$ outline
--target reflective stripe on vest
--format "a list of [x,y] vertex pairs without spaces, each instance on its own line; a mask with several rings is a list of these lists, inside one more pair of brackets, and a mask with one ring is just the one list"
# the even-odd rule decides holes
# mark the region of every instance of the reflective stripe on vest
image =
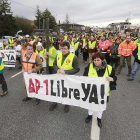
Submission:
[[79,45],[79,42],[77,42],[74,44],[73,40],[71,43],[73,49],[76,51]]
[[72,53],[69,54],[64,61],[62,65],[61,66],[62,60],[62,56],[63,58],[62,53],[61,51],[57,56],[57,66],[62,70],[69,70],[73,69],[72,65],[73,61],[75,55]]
[[138,47],[138,51],[137,56],[138,54],[138,60],[140,60],[140,43],[137,43]]
[[89,49],[94,49],[95,47],[96,41],[93,41],[92,44],[90,40],[89,42]]
[[4,68],[4,66],[3,59],[0,66],[0,70],[1,72]]
[[24,54],[22,59],[23,61],[22,62],[25,72],[29,72],[27,71],[34,69],[32,68],[36,67],[35,61],[36,59],[37,54],[35,53],[33,53],[28,62],[25,56],[25,54]]
[[[98,77],[96,69],[94,69],[93,64],[94,63],[91,63],[89,69],[88,76],[91,77]],[[111,76],[112,68],[110,65],[107,65],[105,72],[103,76],[104,77],[109,77],[110,74]],[[110,86],[108,89],[108,93],[110,90]],[[106,95],[109,96],[109,93]],[[108,71],[107,69],[108,66]],[[108,73],[109,70],[109,75]]]
[[87,44],[85,39],[83,39],[83,47],[81,47],[87,49],[87,45],[86,47]]

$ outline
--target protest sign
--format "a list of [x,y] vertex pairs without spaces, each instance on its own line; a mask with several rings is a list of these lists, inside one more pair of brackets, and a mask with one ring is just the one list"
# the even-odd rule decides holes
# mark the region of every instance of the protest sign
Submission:
[[28,97],[35,98],[33,97],[40,99],[53,102],[61,103],[67,105],[79,106],[80,107],[96,111],[104,111],[106,108],[106,104],[108,89],[109,83],[106,79],[105,77],[86,77],[82,76],[66,75],[57,74],[49,75],[44,75],[30,74],[24,73],[24,76]]
[[16,54],[15,50],[0,50],[0,56],[2,56],[4,65],[4,67],[15,67],[16,59]]
[[46,67],[46,59],[45,59],[43,54],[39,54],[40,58],[42,62],[42,66],[45,67]]

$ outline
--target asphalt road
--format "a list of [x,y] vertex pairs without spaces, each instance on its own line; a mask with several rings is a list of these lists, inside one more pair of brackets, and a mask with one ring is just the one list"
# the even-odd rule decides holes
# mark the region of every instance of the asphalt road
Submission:
[[[10,77],[19,72],[18,68],[19,64],[17,63],[16,67],[11,70],[5,68],[4,75],[8,85],[9,93],[5,96],[0,98],[0,140],[90,140],[91,127],[91,123],[85,125],[85,119],[87,115],[87,110],[77,107],[71,106],[69,113],[64,113],[63,109],[63,105],[59,104],[57,108],[52,112],[49,111],[49,107],[52,103],[43,101],[38,105],[35,104],[35,98],[27,102],[23,102],[22,99],[27,95],[23,86],[23,78],[22,73],[13,78]],[[139,70],[134,81],[130,82],[127,81],[127,67],[123,68],[121,73],[118,77],[117,86],[117,90],[110,93],[110,100],[107,106],[107,110],[104,112],[102,120],[103,128],[101,129],[100,140],[140,140],[140,81],[140,72]],[[85,67],[88,64],[81,63],[82,58],[80,55],[79,61],[81,70],[77,75],[82,75]],[[0,92],[2,91],[0,88]]]

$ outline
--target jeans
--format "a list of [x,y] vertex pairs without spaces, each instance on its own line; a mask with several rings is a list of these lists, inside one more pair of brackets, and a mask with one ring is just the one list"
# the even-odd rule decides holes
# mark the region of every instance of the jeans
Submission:
[[136,74],[136,73],[140,67],[140,64],[136,62],[134,64],[134,68],[131,74],[131,79],[135,79],[134,78]]

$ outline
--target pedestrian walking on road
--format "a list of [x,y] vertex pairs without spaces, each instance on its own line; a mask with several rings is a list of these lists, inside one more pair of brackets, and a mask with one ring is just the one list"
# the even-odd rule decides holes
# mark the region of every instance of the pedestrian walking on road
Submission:
[[0,58],[0,83],[2,86],[2,91],[3,91],[0,95],[1,97],[7,94],[8,92],[7,83],[6,82],[3,74],[4,70],[3,71],[4,67],[4,65],[1,55]]
[[[34,54],[33,45],[29,44],[27,44],[26,47],[26,52],[23,56],[22,61],[22,66],[23,64],[22,71],[23,73],[26,72],[29,74],[33,73],[37,73],[40,69],[41,71],[42,66],[42,62],[39,55],[35,53]],[[27,96],[22,100],[25,101],[32,99],[33,98],[30,98]],[[38,99],[36,99],[36,104],[39,104],[40,102],[40,100]],[[24,82],[24,86],[26,90],[26,86]]]
[[[57,71],[57,74],[61,74],[66,75],[64,74],[72,75],[78,73],[80,70],[77,56],[72,53],[70,53],[70,43],[68,42],[63,42],[61,45],[61,51],[56,57],[54,61],[53,66],[56,73]],[[57,103],[53,103],[50,107],[49,110],[52,111],[57,107]],[[69,110],[69,105],[65,105],[64,107],[64,111],[66,114]]]
[[125,59],[127,60],[128,70],[128,75],[126,76],[130,76],[132,68],[131,67],[131,57],[133,52],[136,47],[136,45],[131,41],[131,37],[129,36],[127,36],[126,39],[126,41],[122,42],[119,47],[118,50],[118,54],[121,55],[120,60],[120,66],[119,64],[117,75],[121,74],[120,73]]
[[[116,84],[117,77],[115,75],[115,69],[111,66],[106,63],[104,55],[100,52],[96,52],[93,56],[93,63],[90,63],[85,69],[83,76],[94,77],[106,77],[106,80],[110,82],[114,82],[112,83]],[[102,123],[101,121],[103,112],[97,112],[97,122],[99,127],[102,128]],[[92,116],[94,112],[93,110],[88,110],[88,115],[86,119],[85,120],[86,123],[88,123],[92,120]],[[109,94],[110,88],[108,89],[107,102],[109,101]]]

